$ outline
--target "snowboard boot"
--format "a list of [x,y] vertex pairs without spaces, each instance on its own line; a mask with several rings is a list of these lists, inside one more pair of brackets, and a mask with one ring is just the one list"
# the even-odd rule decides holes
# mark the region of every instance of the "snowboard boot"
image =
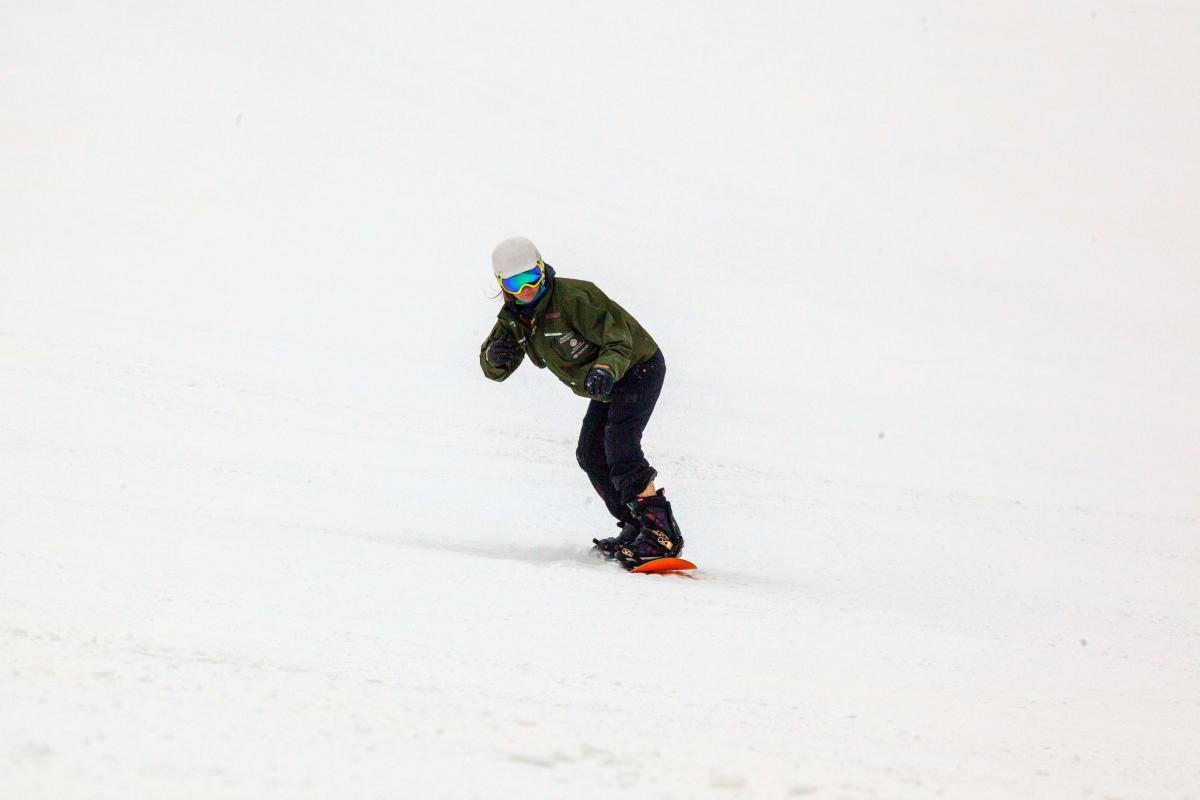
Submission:
[[684,539],[662,488],[654,495],[636,498],[628,504],[641,529],[632,541],[617,548],[614,557],[626,569],[631,570],[644,563],[666,557],[679,557],[683,549]]
[[608,559],[615,559],[617,550],[632,542],[636,537],[640,529],[636,523],[617,522],[622,531],[616,536],[603,539],[593,539],[594,549]]

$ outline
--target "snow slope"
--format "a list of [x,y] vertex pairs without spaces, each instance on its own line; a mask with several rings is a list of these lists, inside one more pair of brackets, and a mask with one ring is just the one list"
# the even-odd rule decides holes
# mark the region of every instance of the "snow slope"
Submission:
[[[1200,13],[1192,3],[1098,3],[880,4],[437,4],[8,4],[0,13],[0,795],[7,797],[433,797],[1200,798],[1200,506],[1200,227]],[[479,376],[475,352],[496,311],[486,256],[498,239],[530,235],[562,274],[594,280],[644,322],[665,350],[669,379],[645,441],[702,570],[695,578],[628,576],[589,557],[585,545],[609,525],[572,453],[584,403],[529,366],[501,386]]]

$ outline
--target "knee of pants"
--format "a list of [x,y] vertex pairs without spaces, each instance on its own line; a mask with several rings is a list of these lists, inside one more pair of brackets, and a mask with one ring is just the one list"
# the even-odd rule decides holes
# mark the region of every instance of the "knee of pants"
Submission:
[[576,459],[581,469],[590,473],[599,469],[603,471],[607,468],[602,453],[599,459],[586,444],[581,442],[578,446],[576,452]]

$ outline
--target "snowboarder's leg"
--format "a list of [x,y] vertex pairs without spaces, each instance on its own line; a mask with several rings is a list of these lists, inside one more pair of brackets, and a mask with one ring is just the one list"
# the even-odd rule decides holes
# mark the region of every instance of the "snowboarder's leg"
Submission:
[[641,438],[659,397],[665,376],[665,361],[660,351],[650,359],[632,368],[614,388],[604,435],[605,450],[613,481],[621,498],[638,522],[639,530],[633,539],[616,547],[613,556],[629,570],[644,562],[667,556],[676,557],[682,552],[684,541],[670,505],[661,489],[654,491],[653,482],[658,473],[646,460],[641,448]]
[[608,467],[622,504],[626,504],[642,493],[658,474],[648,463],[641,449],[642,435],[658,400],[665,376],[665,361],[660,350],[648,360],[632,367],[614,387],[603,435],[603,444]]
[[629,509],[619,494],[613,482],[606,456],[604,441],[605,430],[608,422],[609,404],[593,400],[589,405],[582,424],[576,454],[579,465],[586,473],[595,490],[619,525],[636,527],[636,523]]

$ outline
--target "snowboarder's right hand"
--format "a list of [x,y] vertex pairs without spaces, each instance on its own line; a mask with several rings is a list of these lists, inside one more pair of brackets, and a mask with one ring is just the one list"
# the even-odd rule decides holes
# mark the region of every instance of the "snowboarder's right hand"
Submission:
[[488,347],[486,353],[486,359],[491,366],[498,368],[503,368],[511,363],[516,353],[517,343],[512,337],[506,334],[495,340]]

